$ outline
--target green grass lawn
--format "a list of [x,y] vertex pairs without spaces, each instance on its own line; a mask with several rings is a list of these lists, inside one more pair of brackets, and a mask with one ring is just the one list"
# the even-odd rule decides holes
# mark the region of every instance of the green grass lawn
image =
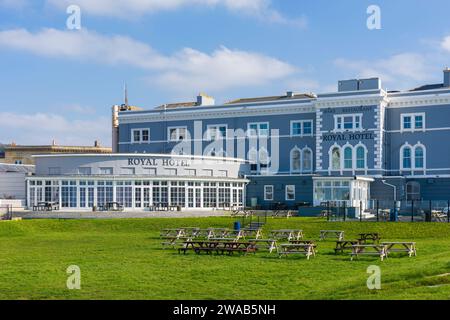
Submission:
[[[307,239],[317,239],[321,229],[345,229],[346,238],[355,238],[358,233],[368,231],[379,232],[385,241],[401,240],[417,242],[418,256],[414,258],[403,256],[393,256],[382,263],[377,257],[366,256],[351,262],[348,254],[335,256],[333,252],[334,241],[319,242],[317,257],[307,261],[304,256],[291,256],[280,260],[277,255],[263,252],[246,256],[182,255],[171,249],[162,250],[159,235],[160,229],[186,226],[213,227],[232,227],[233,218],[191,218],[183,219],[75,220],[29,220],[13,222],[7,221],[0,222],[0,299],[246,299],[450,299],[450,275],[444,275],[450,271],[450,224],[440,223],[388,223],[328,222],[312,218],[269,219],[265,230],[284,228],[302,228]],[[368,290],[366,285],[367,275],[366,270],[369,265],[379,265],[382,272],[382,290]],[[68,265],[78,265],[81,269],[81,290],[67,290],[66,285]]]

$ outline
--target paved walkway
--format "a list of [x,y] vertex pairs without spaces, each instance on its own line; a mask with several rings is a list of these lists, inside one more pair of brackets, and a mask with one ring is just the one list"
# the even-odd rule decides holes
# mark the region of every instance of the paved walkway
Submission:
[[99,219],[130,218],[178,218],[201,217],[231,216],[229,211],[183,211],[179,212],[175,211],[151,212],[134,212],[129,212],[20,212],[14,213],[13,217],[21,217],[24,219]]

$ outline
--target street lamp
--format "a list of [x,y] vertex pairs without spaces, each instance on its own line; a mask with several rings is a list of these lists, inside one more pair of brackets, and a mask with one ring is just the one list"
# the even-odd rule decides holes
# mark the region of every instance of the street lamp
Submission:
[[392,184],[387,183],[386,180],[381,180],[383,184],[384,184],[393,188],[394,190],[394,201],[398,200],[397,199],[396,186]]

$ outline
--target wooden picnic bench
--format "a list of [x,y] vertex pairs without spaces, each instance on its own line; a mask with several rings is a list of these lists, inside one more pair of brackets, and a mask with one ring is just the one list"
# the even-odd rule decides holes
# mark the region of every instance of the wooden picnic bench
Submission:
[[271,230],[270,233],[270,237],[271,239],[284,240],[299,240],[303,238],[303,230],[293,229],[284,229],[280,230]]
[[366,243],[369,241],[371,241],[373,243],[377,243],[379,242],[381,238],[379,234],[380,233],[373,232],[371,233],[360,233],[359,236],[359,240],[364,243]]
[[244,228],[240,230],[242,231],[242,237],[247,238],[252,237],[250,238],[257,239],[262,238],[262,229],[260,228]]
[[408,257],[417,256],[416,247],[416,243],[414,242],[382,242],[381,244],[386,246],[386,252],[387,254],[395,252],[404,252],[406,253],[410,256]]
[[344,253],[344,251],[350,251],[352,250],[352,246],[355,245],[361,244],[361,240],[337,240],[336,242],[336,246],[334,249],[336,255],[339,252]]
[[387,257],[387,246],[382,244],[356,244],[352,246],[351,259],[352,261],[354,257],[358,257],[360,255],[375,255],[380,257],[381,261],[383,261],[385,257],[386,259]]
[[230,241],[226,240],[218,240],[198,241],[200,240],[192,241],[185,241],[183,247],[178,248],[178,252],[186,254],[187,251],[191,250],[198,254],[202,252],[207,252],[205,253],[210,254],[215,251],[218,255],[220,253],[222,254],[227,253],[231,255],[235,252],[242,253],[246,254],[251,252],[255,253],[257,249],[255,244],[250,242],[238,242]]
[[[272,239],[249,239],[248,242],[255,243],[257,248],[259,249],[261,248],[268,249],[269,251],[269,253],[271,253],[275,250],[278,250],[277,241],[278,240]],[[266,245],[262,245],[264,246],[258,245],[261,243]]]
[[340,230],[320,230],[320,240],[324,240],[327,238],[336,238],[339,240],[343,240],[344,238],[344,231]]
[[292,210],[274,210],[272,216],[272,218],[289,218],[294,216],[294,211]]
[[279,257],[280,258],[287,255],[294,254],[302,254],[306,256],[307,260],[309,260],[310,256],[315,256],[315,251],[314,244],[281,244],[278,251]]
[[310,240],[303,239],[299,240],[289,240],[289,244],[299,244],[303,245],[305,244],[312,245],[314,255],[314,257],[317,252],[317,245],[315,241],[316,240]]

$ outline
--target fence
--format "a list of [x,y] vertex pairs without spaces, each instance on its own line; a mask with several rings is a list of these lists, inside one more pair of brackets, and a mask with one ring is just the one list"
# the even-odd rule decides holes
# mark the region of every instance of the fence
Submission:
[[0,206],[0,220],[12,220],[13,218],[13,212],[14,210],[12,205],[7,205],[3,206]]
[[349,220],[372,221],[406,221],[445,222],[450,223],[450,200],[422,200],[400,201],[371,200],[369,201],[361,201],[354,203],[350,206],[348,202],[334,202],[330,201],[322,204],[321,215],[327,218],[328,221],[333,220],[337,220],[344,221]]

